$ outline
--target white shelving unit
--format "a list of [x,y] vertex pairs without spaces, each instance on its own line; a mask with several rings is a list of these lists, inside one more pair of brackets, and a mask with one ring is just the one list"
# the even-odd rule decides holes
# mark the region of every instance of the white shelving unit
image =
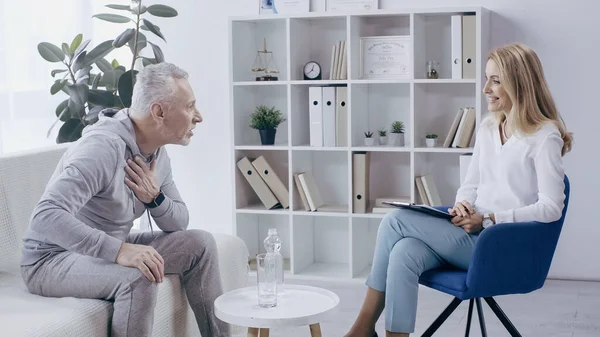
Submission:
[[[387,196],[408,196],[414,202],[420,202],[414,181],[417,175],[432,174],[444,204],[452,205],[459,182],[459,154],[472,152],[472,148],[462,149],[425,146],[425,134],[433,133],[439,134],[438,145],[442,143],[459,108],[469,106],[476,108],[476,130],[480,124],[485,101],[482,92],[486,58],[489,51],[489,11],[482,7],[399,9],[352,13],[308,13],[300,15],[267,15],[230,18],[230,73],[233,191],[235,202],[233,213],[234,233],[245,241],[252,255],[265,251],[262,244],[269,227],[276,227],[283,241],[283,252],[289,277],[364,280],[370,270],[377,230],[383,214],[371,213],[352,213],[352,154],[358,151],[371,151],[369,200]],[[334,84],[348,85],[348,147],[310,147],[309,139],[308,87]],[[359,78],[360,36],[411,35],[413,42],[413,78],[400,80],[365,80]],[[289,190],[290,209],[266,210],[235,164],[245,156],[251,159],[264,156]],[[476,15],[476,79],[451,79],[451,16],[456,14]],[[346,40],[348,69],[348,80],[304,81],[301,68],[309,60],[317,61],[323,67],[323,78],[329,78],[332,45],[338,40]],[[278,107],[288,120],[277,129],[275,146],[261,146],[258,130],[249,128],[250,116],[256,106],[261,104]],[[304,211],[292,174],[301,171],[311,172],[326,203],[344,206],[340,212]],[[363,134],[368,128],[376,135],[380,128],[388,129],[395,119],[405,122],[405,147],[395,147],[383,145],[364,147]],[[251,68],[258,50],[263,48],[265,38],[280,71],[279,81],[257,82]],[[439,61],[440,79],[426,79],[426,60]]]

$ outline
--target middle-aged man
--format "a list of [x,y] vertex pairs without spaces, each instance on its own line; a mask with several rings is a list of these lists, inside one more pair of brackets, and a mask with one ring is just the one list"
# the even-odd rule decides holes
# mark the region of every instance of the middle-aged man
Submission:
[[[179,274],[203,337],[230,335],[229,326],[214,316],[214,301],[222,292],[215,240],[210,233],[198,230],[188,230],[188,211],[172,178],[170,162],[164,144],[188,145],[196,124],[202,121],[186,72],[172,64],[161,63],[145,67],[138,75],[133,93],[131,108],[118,111],[106,109],[94,125],[85,128],[81,138],[68,149],[59,163],[32,215],[29,229],[25,235],[21,261],[23,278],[30,292],[41,296],[92,298],[115,301],[111,327],[111,336],[149,336],[152,330],[158,283],[162,283],[166,274]],[[162,232],[129,233],[134,219],[141,216],[148,211]]]

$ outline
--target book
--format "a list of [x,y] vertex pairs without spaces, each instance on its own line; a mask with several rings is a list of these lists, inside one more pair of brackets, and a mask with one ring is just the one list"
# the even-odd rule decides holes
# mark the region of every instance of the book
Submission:
[[416,204],[412,203],[400,202],[384,202],[384,204],[396,207],[401,208],[412,210],[423,213],[433,216],[449,220],[454,217],[448,213],[427,205]]

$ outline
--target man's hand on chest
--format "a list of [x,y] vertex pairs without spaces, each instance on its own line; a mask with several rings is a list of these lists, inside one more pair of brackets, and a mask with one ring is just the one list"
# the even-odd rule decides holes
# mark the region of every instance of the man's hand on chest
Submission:
[[134,157],[135,160],[127,159],[127,165],[125,168],[127,175],[125,178],[125,182],[132,190],[138,199],[144,203],[149,203],[153,201],[160,192],[159,186],[157,185],[156,178],[156,158],[151,162],[149,169],[145,162],[139,157]]

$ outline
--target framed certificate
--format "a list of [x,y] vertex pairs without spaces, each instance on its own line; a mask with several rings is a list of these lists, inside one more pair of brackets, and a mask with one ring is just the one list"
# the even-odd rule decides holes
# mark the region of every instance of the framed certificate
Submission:
[[326,11],[357,11],[374,10],[378,9],[379,4],[379,0],[326,0]]
[[360,41],[360,78],[365,79],[378,79],[382,78],[391,79],[408,79],[412,78],[412,59],[411,36],[401,36],[362,37]]

